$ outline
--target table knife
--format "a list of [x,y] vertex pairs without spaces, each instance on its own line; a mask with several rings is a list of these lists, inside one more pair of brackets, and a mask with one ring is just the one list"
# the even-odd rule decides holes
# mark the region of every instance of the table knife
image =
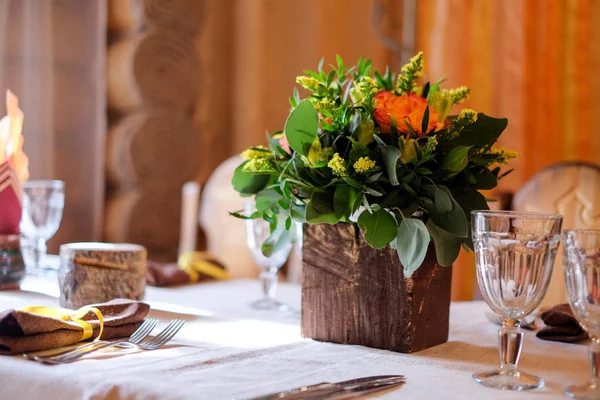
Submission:
[[310,395],[314,392],[328,390],[338,390],[346,388],[347,389],[361,387],[365,385],[377,385],[375,386],[389,385],[393,383],[404,382],[405,377],[401,375],[384,375],[382,376],[374,376],[366,377],[340,382],[324,382],[308,386],[301,387],[285,391],[278,392],[253,398],[248,400],[272,400],[283,399],[290,400],[294,398],[303,398]]
[[334,399],[339,400],[357,397],[361,397],[368,394],[393,388],[401,385],[406,382],[403,380],[397,382],[385,384],[368,384],[352,387],[348,387],[337,389],[336,388],[328,390],[320,390],[308,393],[305,397],[297,398],[299,400],[332,400]]

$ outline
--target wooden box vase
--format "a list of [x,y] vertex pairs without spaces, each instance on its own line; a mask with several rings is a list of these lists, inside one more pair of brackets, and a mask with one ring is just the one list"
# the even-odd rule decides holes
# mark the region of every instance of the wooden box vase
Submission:
[[373,249],[365,242],[360,229],[354,224],[340,223],[336,225],[304,225],[302,288],[302,336],[316,340],[347,344],[354,344],[406,353],[416,352],[446,342],[448,338],[452,268],[438,265],[433,244],[429,248],[423,263],[410,279],[405,277],[396,251],[388,246],[384,249]]

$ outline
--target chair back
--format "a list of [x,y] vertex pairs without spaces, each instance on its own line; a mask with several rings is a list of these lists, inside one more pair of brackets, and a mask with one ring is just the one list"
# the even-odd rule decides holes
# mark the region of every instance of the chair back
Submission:
[[[515,195],[512,204],[512,210],[521,211],[551,213],[558,213],[563,215],[563,229],[600,229],[600,165],[592,164],[572,162],[552,165],[535,174]],[[549,289],[540,307],[547,308],[559,303],[567,302],[567,295],[563,267],[563,253],[561,244],[555,263]]]

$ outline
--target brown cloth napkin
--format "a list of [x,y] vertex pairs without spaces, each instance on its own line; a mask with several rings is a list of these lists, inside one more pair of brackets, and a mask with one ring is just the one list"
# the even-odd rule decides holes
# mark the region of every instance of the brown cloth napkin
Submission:
[[[181,285],[223,278],[220,276],[211,276],[208,271],[203,272],[198,270],[190,273],[190,269],[186,269],[177,263],[165,263],[148,260],[147,264],[146,279],[147,283],[152,286],[163,287]],[[226,270],[224,266],[207,253],[198,253],[197,261],[211,265],[226,274]]]
[[[0,354],[12,354],[46,350],[74,344],[82,340],[82,327],[74,321],[60,320],[37,314],[27,312],[17,309],[9,309],[0,313]],[[102,314],[104,318],[104,328],[100,339],[107,339],[130,336],[141,324],[150,309],[148,304],[136,301],[121,299],[116,299],[108,302],[91,306],[96,307]],[[90,311],[80,319],[89,323],[94,331],[92,338],[98,335],[100,326],[96,315]]]
[[545,340],[572,343],[580,341],[588,338],[588,334],[581,328],[573,314],[569,304],[559,304],[541,314],[541,318],[546,325],[546,326],[539,331],[536,336],[541,339]]

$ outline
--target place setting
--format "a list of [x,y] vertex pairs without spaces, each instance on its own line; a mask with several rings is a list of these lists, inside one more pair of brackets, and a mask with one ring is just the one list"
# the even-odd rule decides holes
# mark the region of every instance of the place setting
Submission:
[[[201,195],[199,183],[176,184],[181,243],[177,251],[148,233],[156,212],[138,220],[148,230],[128,241],[86,240],[56,243],[77,193],[67,179],[32,179],[23,146],[24,115],[16,95],[7,90],[7,116],[0,120],[0,290],[0,386],[8,398],[44,396],[43,386],[56,396],[67,389],[65,398],[124,398],[286,400],[366,398],[515,398],[551,398],[600,399],[600,231],[573,225],[573,206],[548,211],[530,206],[525,209],[495,206],[492,191],[511,174],[520,154],[497,144],[507,139],[508,119],[489,116],[468,107],[471,88],[454,87],[425,73],[425,53],[418,52],[399,68],[379,69],[365,56],[349,66],[340,55],[328,66],[322,58],[315,70],[305,70],[288,100],[291,107],[281,130],[266,134],[262,143],[244,150],[229,163],[226,182],[211,192],[211,177]],[[473,298],[462,302],[453,283],[465,267],[472,273]],[[201,209],[211,207],[211,234],[204,249],[197,245]],[[114,208],[124,209],[145,198],[141,190]],[[111,230],[127,226],[137,209],[119,222],[111,221]],[[234,243],[228,251],[213,251],[218,241]],[[244,277],[232,257],[239,256],[246,271]],[[488,354],[500,355],[492,364]]]

